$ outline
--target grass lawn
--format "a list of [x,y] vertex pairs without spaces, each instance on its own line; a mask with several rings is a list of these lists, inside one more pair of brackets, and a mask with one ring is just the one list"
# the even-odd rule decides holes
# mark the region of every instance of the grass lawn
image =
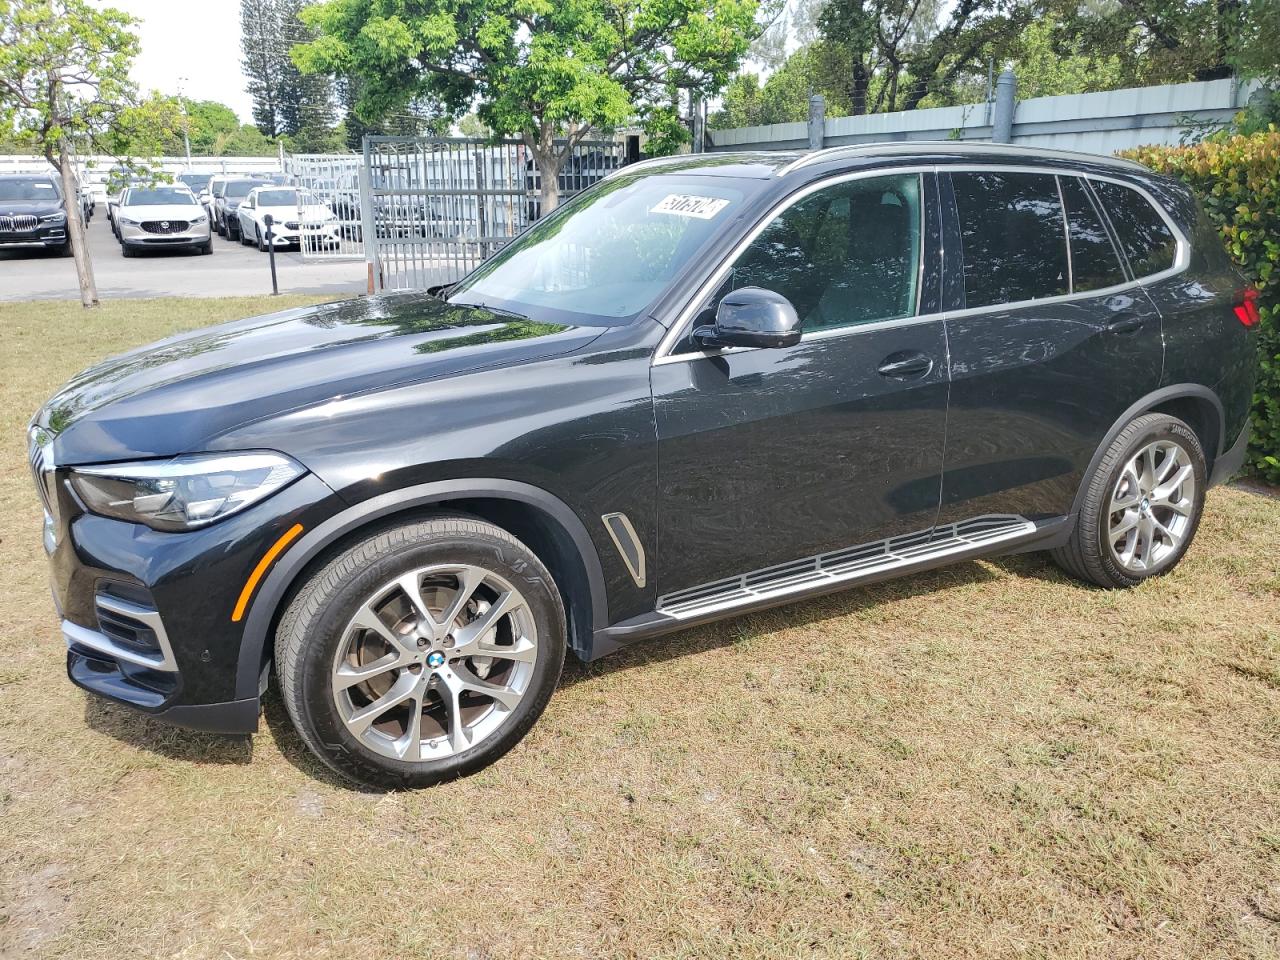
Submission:
[[1238,487],[1213,490],[1196,545],[1175,573],[1130,592],[1105,592],[1071,583],[1038,555],[974,563],[678,634],[586,668],[571,662],[555,699],[528,739],[495,767],[460,782],[415,794],[368,794],[336,782],[304,752],[272,694],[261,733],[247,741],[172,730],[87,697],[67,683],[22,437],[27,418],[60,382],[99,357],[178,329],[266,310],[285,300],[114,302],[89,315],[70,303],[0,304],[0,624],[0,957],[175,958],[839,957],[1236,958],[1280,956],[1280,498]]

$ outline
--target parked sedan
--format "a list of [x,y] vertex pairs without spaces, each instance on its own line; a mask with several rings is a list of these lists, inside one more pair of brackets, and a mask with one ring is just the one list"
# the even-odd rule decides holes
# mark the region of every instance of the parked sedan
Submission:
[[[290,187],[264,187],[255,188],[237,208],[238,230],[243,244],[256,243],[260,251],[266,251],[269,246],[301,246],[304,240],[309,247],[332,246],[341,243],[338,232],[339,222],[333,211],[309,190]],[[268,231],[265,221],[267,214],[272,217],[271,238],[268,242]]]
[[200,203],[185,185],[130,187],[123,196],[116,216],[123,256],[131,258],[147,247],[183,247],[202,254],[212,254],[212,245],[209,219]]
[[40,246],[65,256],[71,253],[67,230],[67,213],[60,186],[50,175],[0,175],[0,245],[18,244]]

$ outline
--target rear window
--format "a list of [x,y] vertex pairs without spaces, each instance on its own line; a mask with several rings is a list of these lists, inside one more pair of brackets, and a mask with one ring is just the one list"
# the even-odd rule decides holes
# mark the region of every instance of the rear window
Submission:
[[1072,262],[1073,291],[1078,292],[1096,290],[1125,283],[1126,279],[1119,256],[1109,234],[1082,181],[1078,177],[1062,176],[1059,180],[1066,205]]
[[263,186],[263,182],[256,180],[240,180],[229,182],[225,185],[222,196],[236,198],[241,198],[247,196],[249,192],[258,187]]
[[1177,251],[1176,239],[1165,220],[1148,199],[1136,190],[1123,185],[1101,180],[1091,180],[1091,184],[1110,220],[1135,277],[1140,279],[1174,267]]
[[1054,175],[1001,172],[974,172],[951,174],[961,232],[966,308],[1033,300],[1067,294],[1070,290],[1064,215]]

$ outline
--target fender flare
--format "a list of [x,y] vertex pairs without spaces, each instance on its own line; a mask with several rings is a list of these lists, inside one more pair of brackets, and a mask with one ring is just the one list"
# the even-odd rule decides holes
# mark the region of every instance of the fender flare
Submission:
[[1225,414],[1221,401],[1213,390],[1200,384],[1182,383],[1160,388],[1148,394],[1132,405],[1118,418],[1099,443],[1084,475],[1084,480],[1080,485],[1072,504],[1072,516],[1078,516],[1086,491],[1088,478],[1092,476],[1108,449],[1122,430],[1135,418],[1168,401],[1185,398],[1190,398],[1209,401],[1217,412],[1218,420],[1218,436],[1217,449],[1208,453],[1216,460],[1222,451],[1225,429]]
[[586,571],[592,604],[593,629],[607,627],[608,607],[604,576],[598,553],[583,522],[569,506],[549,492],[529,484],[497,478],[465,478],[415,485],[376,496],[346,509],[307,532],[280,557],[255,594],[245,622],[237,664],[236,698],[258,698],[266,684],[261,658],[280,604],[297,577],[314,558],[340,538],[378,519],[410,509],[460,498],[493,498],[528,504],[549,514],[569,534]]

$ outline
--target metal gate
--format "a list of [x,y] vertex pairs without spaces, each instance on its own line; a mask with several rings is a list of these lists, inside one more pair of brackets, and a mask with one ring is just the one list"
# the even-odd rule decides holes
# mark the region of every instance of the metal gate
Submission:
[[299,191],[300,250],[305,259],[362,259],[366,256],[361,234],[361,211],[360,184],[363,159],[357,154],[339,155],[291,155],[286,158],[286,171]]
[[[362,232],[373,290],[419,289],[459,279],[532,223],[540,214],[540,179],[530,152],[520,140],[485,141],[480,139],[367,136],[364,141]],[[559,185],[562,200],[602,179],[623,164],[624,146],[619,140],[600,140],[578,143],[560,172]]]

